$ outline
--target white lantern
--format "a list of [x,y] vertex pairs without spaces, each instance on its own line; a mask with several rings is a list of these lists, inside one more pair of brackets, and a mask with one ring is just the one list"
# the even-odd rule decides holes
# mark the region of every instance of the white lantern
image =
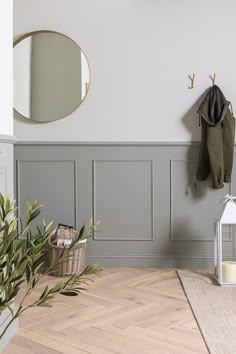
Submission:
[[214,257],[215,277],[219,284],[224,287],[229,287],[236,286],[236,261],[228,260],[224,259],[223,254],[223,245],[222,240],[223,228],[227,227],[227,229],[232,239],[234,237],[233,230],[236,225],[236,197],[227,194],[224,200],[224,205],[223,209],[218,218],[215,219],[214,226]]

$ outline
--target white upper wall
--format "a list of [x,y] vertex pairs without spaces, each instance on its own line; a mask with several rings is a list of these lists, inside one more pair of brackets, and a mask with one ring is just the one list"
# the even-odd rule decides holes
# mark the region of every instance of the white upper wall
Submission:
[[1,0],[0,3],[0,63],[1,61],[0,70],[0,135],[13,135],[13,113],[12,108],[13,104],[12,102],[13,98],[12,69],[12,40],[13,36],[12,23],[13,22],[12,15],[12,0]]
[[[91,71],[91,84],[87,98],[77,110],[65,119],[46,124],[32,123],[26,120],[14,120],[14,133],[20,140],[89,141],[160,141],[186,142],[200,139],[200,131],[196,112],[200,96],[212,84],[209,75],[216,73],[216,84],[220,86],[227,99],[231,101],[236,110],[236,53],[234,47],[234,38],[236,31],[236,0],[230,0],[101,0],[42,0],[38,1],[26,0],[14,0],[14,36],[35,30],[46,29],[58,31],[67,35],[78,43],[87,56]],[[196,85],[194,90],[188,90],[190,82],[187,76],[196,73]]]

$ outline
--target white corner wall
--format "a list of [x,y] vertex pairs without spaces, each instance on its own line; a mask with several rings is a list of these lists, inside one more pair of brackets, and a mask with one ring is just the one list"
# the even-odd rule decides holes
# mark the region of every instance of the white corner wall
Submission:
[[[13,132],[13,100],[12,67],[12,41],[13,33],[12,24],[13,26],[12,0],[0,0],[0,63],[1,61],[0,70],[0,192],[4,194],[13,196],[13,144],[12,146],[13,138],[12,139]],[[4,348],[10,340],[15,334],[18,328],[18,320],[15,320],[0,341],[0,352],[2,352]],[[7,309],[0,313],[0,332],[1,334],[6,325],[6,323],[10,321],[11,317],[10,311]]]
[[[236,109],[236,57],[234,36],[236,32],[236,0],[208,0],[141,0],[137,1],[125,0],[69,0],[42,0],[38,1],[22,0],[14,2],[14,36],[40,29],[48,29],[61,32],[69,36],[79,44],[84,51],[89,61],[91,70],[91,83],[88,95],[81,107],[65,119],[47,124],[31,123],[27,120],[17,119],[14,123],[14,133],[19,140],[54,141],[137,141],[153,142],[160,141],[187,142],[200,139],[200,132],[196,110],[200,96],[212,84],[209,75],[216,73],[216,82]],[[192,90],[187,89],[190,83],[188,76],[196,72],[196,87]],[[6,131],[11,131],[10,123]]]
[[12,89],[13,91],[12,76],[12,48],[13,28],[12,0],[1,0],[0,3],[0,63],[1,61],[0,70],[0,135],[13,135],[13,113],[12,109],[13,103],[13,96]]

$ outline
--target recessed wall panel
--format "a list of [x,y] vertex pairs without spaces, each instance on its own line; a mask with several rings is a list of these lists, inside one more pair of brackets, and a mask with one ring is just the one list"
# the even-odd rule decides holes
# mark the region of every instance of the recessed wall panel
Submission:
[[[230,185],[226,183],[223,189],[216,190],[216,189],[209,188],[211,181],[196,181],[195,178],[197,166],[197,160],[184,160],[171,160],[170,166],[171,172],[171,221],[170,219],[171,227],[171,240],[176,241],[213,241],[213,235],[214,231],[213,226],[214,220],[218,214],[221,207],[220,202],[227,193],[229,193]],[[225,240],[230,240],[230,235],[227,236]]]
[[93,161],[93,202],[94,218],[101,221],[100,230],[95,237],[96,240],[131,240],[135,241],[140,240],[153,240],[153,205],[152,166],[152,161]]
[[25,211],[25,205],[27,200],[31,202],[38,200],[44,205],[40,220],[44,216],[48,222],[52,220],[56,223],[62,223],[74,226],[76,225],[76,186],[75,182],[76,166],[75,161],[17,161],[17,180],[18,184],[17,195],[20,217],[22,217]]

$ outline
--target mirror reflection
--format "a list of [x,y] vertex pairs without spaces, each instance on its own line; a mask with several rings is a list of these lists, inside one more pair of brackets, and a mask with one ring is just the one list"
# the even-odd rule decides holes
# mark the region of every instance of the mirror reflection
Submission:
[[87,94],[90,78],[89,66],[86,58],[80,47],[71,39],[59,33],[48,31],[38,31],[26,35],[18,39],[14,44],[14,109],[23,116],[34,121],[39,121],[43,122],[54,121],[65,117],[77,109]]

